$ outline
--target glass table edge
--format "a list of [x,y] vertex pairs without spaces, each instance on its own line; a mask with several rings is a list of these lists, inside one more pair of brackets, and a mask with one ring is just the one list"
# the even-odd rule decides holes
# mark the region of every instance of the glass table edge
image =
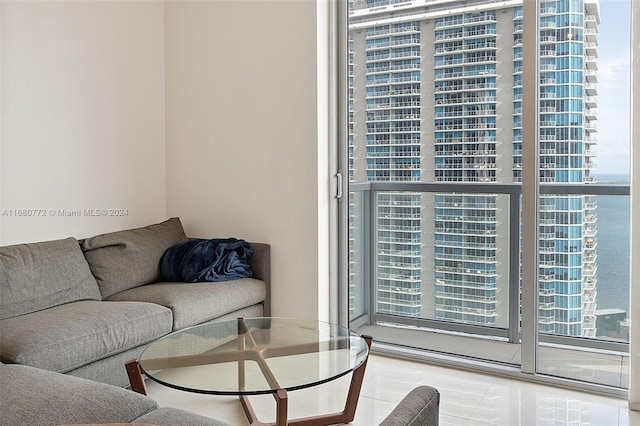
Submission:
[[193,393],[226,396],[245,396],[274,394],[279,390],[292,391],[304,389],[327,383],[354,372],[366,362],[370,354],[370,349],[364,336],[358,334],[346,327],[323,321],[289,317],[248,317],[242,319],[249,320],[271,320],[300,321],[313,322],[339,328],[348,331],[347,337],[351,339],[357,339],[361,342],[363,351],[350,368],[332,375],[307,383],[282,387],[277,389],[241,390],[222,390],[200,389],[187,387],[161,380],[152,374],[154,370],[146,371],[144,368],[144,361],[142,358],[147,348],[157,342],[188,331],[209,325],[217,324],[238,322],[240,318],[216,323],[199,324],[174,331],[150,343],[141,354],[139,358],[139,366],[143,374],[150,379],[164,386],[174,389]]

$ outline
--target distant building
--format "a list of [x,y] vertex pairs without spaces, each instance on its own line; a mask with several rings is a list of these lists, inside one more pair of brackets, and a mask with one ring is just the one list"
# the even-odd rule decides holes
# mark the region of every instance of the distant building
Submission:
[[629,333],[628,324],[625,326],[627,322],[627,312],[621,309],[603,309],[596,311],[596,321],[597,335],[600,336],[612,338],[621,339],[628,341]]
[[[521,182],[522,161],[522,0],[443,0],[439,1],[357,0],[350,3],[349,78],[349,145],[350,179],[356,181],[488,182]],[[398,193],[380,193],[376,202],[377,279],[376,310],[381,313],[428,318],[482,326],[505,327],[508,316],[506,281],[510,269],[499,253],[508,250],[508,203],[507,196]],[[543,183],[592,183],[596,96],[597,25],[600,21],[598,0],[540,0],[540,178]],[[540,197],[539,307],[540,332],[594,338],[596,331],[596,207],[590,196],[551,196]],[[351,277],[356,274],[352,255]]]

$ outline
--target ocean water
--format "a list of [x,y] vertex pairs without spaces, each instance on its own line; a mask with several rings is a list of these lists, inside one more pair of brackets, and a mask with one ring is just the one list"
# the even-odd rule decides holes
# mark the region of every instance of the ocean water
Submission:
[[[630,201],[628,196],[596,196],[597,204],[596,214],[597,218],[597,289],[596,303],[598,309],[618,308],[629,312],[630,248]],[[629,184],[629,175],[600,174],[596,176],[597,182],[602,184],[623,183]]]

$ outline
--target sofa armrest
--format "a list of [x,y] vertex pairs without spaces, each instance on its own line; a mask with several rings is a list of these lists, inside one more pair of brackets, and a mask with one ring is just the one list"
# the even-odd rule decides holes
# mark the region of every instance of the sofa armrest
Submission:
[[266,296],[264,304],[264,316],[271,316],[271,293],[270,288],[271,270],[270,249],[270,245],[265,243],[250,243],[253,253],[252,257],[249,260],[249,264],[252,270],[254,278],[264,281],[266,286]]
[[439,422],[439,407],[440,395],[437,389],[432,387],[423,385],[412,390],[395,408],[392,412],[379,426],[438,426]]
[[[271,293],[270,288],[271,270],[270,245],[265,243],[257,243],[249,242],[253,251],[253,255],[249,260],[249,265],[253,273],[253,277],[264,282],[266,286],[266,294],[264,304],[264,311],[263,315],[266,317],[271,316]],[[194,239],[194,237],[190,237],[190,239]]]

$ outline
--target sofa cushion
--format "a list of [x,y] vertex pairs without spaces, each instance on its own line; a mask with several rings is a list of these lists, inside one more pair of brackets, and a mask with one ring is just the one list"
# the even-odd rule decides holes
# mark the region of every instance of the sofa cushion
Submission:
[[229,426],[228,424],[211,418],[202,416],[197,414],[175,408],[164,407],[144,415],[134,421],[138,424],[142,422],[159,426]]
[[266,286],[264,282],[253,278],[245,278],[230,281],[189,283],[161,282],[139,287],[116,294],[108,298],[109,301],[147,301],[170,308],[173,314],[173,329],[176,330],[202,323],[239,309],[263,302],[266,296]]
[[93,362],[149,342],[171,331],[172,324],[171,311],[164,307],[150,303],[132,302],[111,302],[81,301],[58,306],[18,317],[6,319],[0,322],[0,346],[1,350],[0,357],[3,362],[23,364],[63,373]]
[[81,247],[99,286],[101,294],[105,298],[119,292],[160,280],[160,260],[164,252],[170,247],[188,239],[185,234],[179,218],[172,218],[161,223],[139,228],[98,235],[80,241]]
[[2,268],[0,274],[0,319],[15,317],[66,303],[82,300],[100,300],[101,296],[95,280],[83,255],[78,242],[74,237],[68,239],[0,247],[0,264]]
[[124,389],[88,380],[21,365],[0,365],[0,392],[2,404],[2,425],[37,425],[42,426],[81,423],[127,423],[155,410],[158,404],[149,397]]

